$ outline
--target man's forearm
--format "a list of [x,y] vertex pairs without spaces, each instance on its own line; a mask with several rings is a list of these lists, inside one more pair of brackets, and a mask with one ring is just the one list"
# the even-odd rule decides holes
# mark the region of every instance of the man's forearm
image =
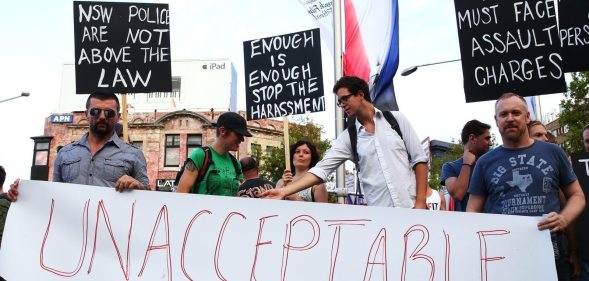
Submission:
[[322,180],[314,174],[307,172],[307,173],[297,180],[292,182],[288,184],[284,187],[282,188],[285,195],[286,196],[293,194],[312,186],[318,184],[322,183]]
[[585,198],[582,192],[580,193],[576,192],[570,196],[567,200],[567,202],[564,208],[561,212],[561,215],[565,217],[569,225],[578,217],[585,207]]
[[467,165],[462,165],[459,176],[456,179],[456,180],[452,186],[447,186],[448,190],[448,191],[452,197],[458,200],[462,200],[467,192],[470,178],[470,174],[471,170],[474,167]]
[[427,191],[427,164],[425,163],[419,163],[415,165],[416,188],[416,205],[421,204],[425,205],[426,203]]

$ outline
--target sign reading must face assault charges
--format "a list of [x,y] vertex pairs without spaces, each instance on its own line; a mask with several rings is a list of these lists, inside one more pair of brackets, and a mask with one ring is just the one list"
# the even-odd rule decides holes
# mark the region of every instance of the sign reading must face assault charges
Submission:
[[244,62],[246,85],[246,108],[248,120],[278,117],[322,111],[325,109],[325,103],[323,89],[321,52],[319,29],[305,31],[260,39],[253,40],[244,42]]
[[121,3],[74,1],[75,66],[76,72],[76,94],[84,94],[100,91],[120,93],[170,92],[172,90],[171,69],[169,15],[168,4]]
[[563,59],[560,53],[560,45],[557,24],[556,3],[552,0],[503,1],[495,0],[486,1],[476,0],[455,0],[456,17],[461,54],[465,93],[467,102],[490,100],[497,99],[503,92],[516,91],[523,96],[546,94],[566,91],[566,84],[564,78]]

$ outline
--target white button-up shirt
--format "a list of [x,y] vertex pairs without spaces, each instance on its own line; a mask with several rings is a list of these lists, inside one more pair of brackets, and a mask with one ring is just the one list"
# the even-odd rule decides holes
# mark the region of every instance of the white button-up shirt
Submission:
[[[359,157],[360,180],[367,204],[373,206],[401,207],[410,208],[414,206],[416,194],[416,180],[413,165],[422,162],[428,163],[427,156],[423,150],[418,136],[404,115],[395,111],[391,112],[397,121],[403,136],[403,140],[386,120],[381,111],[375,108],[375,114],[374,118],[375,130],[373,134],[366,132],[365,128],[356,120],[356,127],[358,134],[357,149]],[[325,181],[330,173],[347,160],[353,160],[353,156],[349,134],[346,129],[333,143],[331,148],[317,165],[308,171]],[[411,155],[410,160],[407,154]]]

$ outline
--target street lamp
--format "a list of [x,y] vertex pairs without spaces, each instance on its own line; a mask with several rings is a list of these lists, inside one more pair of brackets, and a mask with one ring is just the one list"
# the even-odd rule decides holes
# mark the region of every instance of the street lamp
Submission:
[[28,92],[22,92],[20,95],[13,97],[2,100],[0,100],[0,103],[8,101],[14,99],[22,97],[26,97],[30,96],[30,93]]
[[417,71],[418,67],[434,65],[447,63],[459,61],[462,59],[455,59],[451,60],[443,61],[431,63],[418,65],[412,66],[408,68],[407,68],[401,72],[401,76],[407,76],[411,74],[416,71]]

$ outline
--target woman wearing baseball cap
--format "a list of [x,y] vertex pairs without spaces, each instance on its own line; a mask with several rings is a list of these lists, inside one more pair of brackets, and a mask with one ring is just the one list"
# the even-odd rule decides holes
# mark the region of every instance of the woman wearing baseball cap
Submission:
[[[228,196],[236,196],[239,187],[240,181],[243,177],[240,164],[229,152],[238,150],[240,144],[244,141],[244,137],[251,137],[252,135],[247,129],[247,122],[242,116],[234,112],[227,112],[220,115],[216,124],[216,139],[211,145],[202,149],[195,149],[186,161],[182,175],[179,180],[177,192],[204,194]],[[208,148],[211,161],[202,176],[197,183],[199,172],[205,165],[205,160],[207,157],[207,150]]]

